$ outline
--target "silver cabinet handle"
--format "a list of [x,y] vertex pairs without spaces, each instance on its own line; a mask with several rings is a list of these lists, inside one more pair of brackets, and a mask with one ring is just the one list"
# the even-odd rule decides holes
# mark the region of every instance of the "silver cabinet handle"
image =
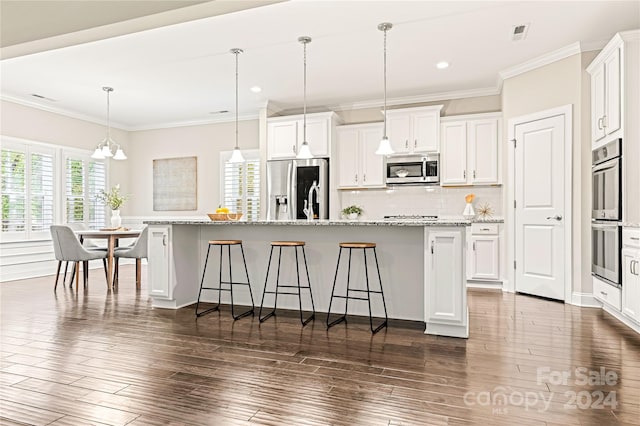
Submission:
[[597,120],[597,126],[599,130],[602,130],[603,129],[602,125],[603,117],[602,117]]
[[600,294],[606,297],[608,294],[609,293],[603,292],[605,291],[600,291]]
[[487,232],[491,230],[488,228],[481,228],[480,231],[487,231]]
[[366,174],[367,173],[363,174],[363,182],[366,182]]
[[406,140],[405,143],[405,148],[409,149],[408,148],[408,140]]
[[562,215],[557,215],[553,216],[550,216],[545,219],[549,220],[553,219],[557,221],[561,221],[563,217]]
[[294,153],[297,153],[297,149],[295,143],[293,146],[292,144],[292,149]]
[[357,184],[358,180],[358,175],[356,172],[355,177],[355,181]]
[[630,237],[631,240],[638,241],[640,240],[640,237]]
[[163,246],[166,246],[167,245],[167,241],[166,240],[167,236],[165,233],[162,238],[162,242]]
[[414,142],[414,148],[417,148],[417,139],[415,139]]
[[474,240],[472,247],[473,247],[473,251],[476,251],[476,243]]
[[464,170],[463,173],[463,179],[466,179],[466,170]]
[[608,126],[607,119],[607,115],[605,115],[607,114],[603,115],[602,120],[602,124],[603,128],[609,127]]
[[631,263],[632,267],[632,271],[631,271],[633,275],[639,275],[640,273],[639,274],[636,270],[636,265],[637,267],[640,262],[639,261],[632,261]]
[[434,254],[434,241],[432,240],[430,245],[431,253]]
[[473,170],[473,174],[472,175],[475,180],[476,177],[476,170]]

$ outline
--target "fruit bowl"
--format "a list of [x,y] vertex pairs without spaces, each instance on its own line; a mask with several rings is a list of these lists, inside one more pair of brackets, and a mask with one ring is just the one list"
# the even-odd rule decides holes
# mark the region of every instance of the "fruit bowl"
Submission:
[[240,220],[243,215],[242,213],[212,213],[208,214],[209,218],[213,221],[236,221]]

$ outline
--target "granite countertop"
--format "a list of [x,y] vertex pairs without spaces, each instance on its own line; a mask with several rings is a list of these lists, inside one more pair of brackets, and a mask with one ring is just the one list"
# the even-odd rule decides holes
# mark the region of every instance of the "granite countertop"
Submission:
[[198,218],[192,219],[178,219],[174,220],[170,219],[145,220],[144,223],[150,225],[232,225],[259,226],[259,225],[312,226],[414,226],[427,226],[431,227],[454,226],[470,226],[472,221],[461,219],[440,219],[435,221],[423,220],[322,220],[306,221],[308,220],[285,221],[269,221],[265,220],[251,221],[213,221],[208,219]]

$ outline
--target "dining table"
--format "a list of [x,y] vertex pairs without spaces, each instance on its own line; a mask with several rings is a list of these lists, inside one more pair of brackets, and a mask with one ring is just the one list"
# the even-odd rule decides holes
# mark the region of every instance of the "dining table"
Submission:
[[115,248],[118,247],[118,240],[125,238],[137,238],[142,231],[140,230],[118,228],[116,229],[86,230],[81,230],[75,231],[81,242],[85,239],[107,239],[107,283],[109,289],[113,289],[114,283],[114,258]]

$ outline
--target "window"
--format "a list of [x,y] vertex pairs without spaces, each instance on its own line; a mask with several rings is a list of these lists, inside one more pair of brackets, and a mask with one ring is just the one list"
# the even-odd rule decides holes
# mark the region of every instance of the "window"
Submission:
[[3,146],[0,152],[1,170],[2,220],[0,231],[3,241],[11,241],[29,239],[49,238],[49,226],[53,224],[55,219],[54,202],[55,150],[50,147],[13,142],[3,139]]
[[260,163],[258,150],[248,150],[242,152],[245,159],[245,163],[230,163],[231,151],[221,152],[221,194],[224,206],[228,207],[231,212],[243,213],[243,219],[250,221],[259,220],[260,214]]
[[97,193],[106,186],[105,162],[91,159],[88,155],[73,153],[65,153],[65,201],[64,210],[67,223],[84,223],[90,228],[95,229],[104,227],[106,220],[106,207],[96,199]]

